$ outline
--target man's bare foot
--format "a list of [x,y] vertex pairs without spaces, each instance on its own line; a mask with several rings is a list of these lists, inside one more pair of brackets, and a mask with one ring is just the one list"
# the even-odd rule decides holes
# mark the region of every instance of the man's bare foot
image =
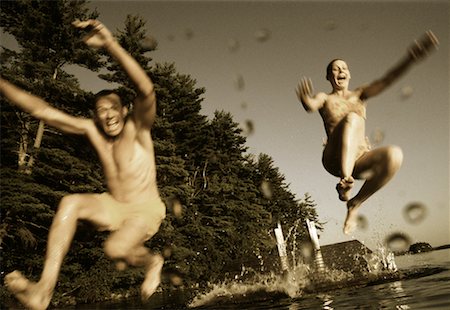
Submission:
[[344,228],[343,230],[344,234],[348,235],[353,232],[354,232],[357,226],[358,210],[359,206],[357,205],[353,205],[348,203],[347,206],[347,215],[344,224]]
[[5,284],[10,292],[16,297],[18,301],[28,308],[34,310],[42,310],[47,308],[50,302],[51,298],[51,293],[47,290],[43,290],[38,283],[35,283],[28,280],[18,271],[13,272],[8,274],[5,278]]
[[159,255],[152,255],[151,261],[147,267],[145,279],[141,287],[141,297],[143,301],[147,300],[156,290],[159,285],[161,281],[161,272],[164,262],[163,256]]
[[339,195],[339,199],[342,201],[348,201],[350,198],[350,192],[353,187],[354,183],[354,178],[351,176],[348,177],[340,179],[342,180],[336,185],[336,189]]

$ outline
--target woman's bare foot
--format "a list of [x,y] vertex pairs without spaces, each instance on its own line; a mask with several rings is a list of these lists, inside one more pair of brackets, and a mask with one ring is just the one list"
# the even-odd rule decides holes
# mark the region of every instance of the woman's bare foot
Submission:
[[155,292],[161,281],[161,272],[164,262],[163,256],[159,255],[153,255],[147,267],[145,279],[141,287],[141,297],[144,301],[148,299]]
[[50,302],[51,298],[51,291],[44,289],[37,283],[32,282],[28,280],[18,271],[13,272],[8,274],[5,278],[5,284],[10,292],[16,297],[18,301],[28,308],[34,310],[42,310],[47,308]]
[[347,202],[347,215],[344,224],[344,228],[343,230],[344,234],[348,235],[353,232],[354,232],[357,226],[357,222],[359,205],[354,205],[349,202],[348,204]]
[[353,187],[354,183],[354,178],[351,176],[348,177],[340,179],[342,180],[336,185],[336,189],[339,195],[339,199],[342,201],[348,201],[350,198],[350,192]]

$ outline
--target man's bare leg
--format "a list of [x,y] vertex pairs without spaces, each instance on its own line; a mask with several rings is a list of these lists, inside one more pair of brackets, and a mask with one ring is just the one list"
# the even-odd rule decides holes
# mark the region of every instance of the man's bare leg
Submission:
[[38,283],[32,282],[25,278],[20,272],[16,270],[8,274],[5,278],[5,284],[10,292],[14,294],[14,295],[19,302],[27,308],[34,310],[42,310],[47,308],[50,302],[52,291],[51,289],[46,289]]
[[105,243],[105,253],[112,259],[122,262],[115,266],[124,267],[123,262],[136,267],[145,267],[145,278],[141,286],[141,294],[142,300],[146,300],[155,292],[161,281],[161,272],[164,262],[164,260],[162,256],[158,254],[151,254],[150,252],[143,244],[146,239],[150,237],[148,233],[149,228],[147,224],[139,220],[129,220],[121,229],[112,233]]
[[[51,225],[48,240],[46,257],[44,263],[44,268],[40,280],[36,283],[30,281],[17,271],[12,272],[5,277],[5,283],[7,287],[24,306],[31,309],[46,309],[49,304],[55,288],[63,260],[69,249],[72,240],[75,233],[78,219],[84,216],[79,203],[88,203],[95,200],[80,198],[81,197],[88,197],[88,195],[71,195],[63,198],[60,203],[56,214]],[[91,206],[91,210],[95,208]]]
[[141,286],[141,294],[142,300],[147,300],[150,296],[154,294],[154,293],[161,282],[161,273],[164,262],[163,257],[159,254],[152,255],[151,253],[147,260],[146,265],[145,279]]
[[400,148],[393,146],[381,148],[365,153],[356,163],[354,175],[357,177],[368,172],[369,176],[356,196],[351,199],[347,202],[347,214],[344,225],[344,233],[348,234],[355,230],[357,223],[358,210],[362,204],[366,200],[386,184],[395,174],[399,169],[402,163],[403,155]]
[[141,297],[143,301],[148,300],[155,292],[161,282],[161,273],[164,262],[163,257],[159,254],[151,254],[147,248],[143,246],[138,246],[135,250],[131,250],[129,255],[125,258],[126,262],[131,265],[136,267],[143,266],[145,267],[145,278],[141,286]]
[[50,302],[58,277],[62,262],[69,248],[75,232],[77,223],[77,216],[74,208],[71,208],[70,203],[67,203],[67,199],[63,198],[61,202],[50,229],[47,248],[47,252],[42,275],[38,283],[34,283],[26,279],[20,272],[16,271],[9,274],[5,277],[5,281],[8,288],[23,305],[31,309],[46,309]]

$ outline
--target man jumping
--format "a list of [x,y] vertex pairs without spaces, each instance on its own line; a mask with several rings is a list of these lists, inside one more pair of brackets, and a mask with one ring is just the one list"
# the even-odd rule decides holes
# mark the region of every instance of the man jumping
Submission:
[[29,281],[17,270],[4,277],[7,287],[23,305],[31,309],[46,309],[50,303],[63,260],[68,251],[79,220],[91,221],[99,230],[108,230],[112,232],[103,245],[106,255],[117,263],[118,268],[124,268],[128,265],[145,267],[145,278],[141,288],[142,299],[147,299],[154,293],[160,283],[162,266],[164,261],[161,255],[151,253],[143,244],[157,232],[166,213],[166,207],[162,201],[157,187],[154,149],[151,134],[151,128],[156,116],[156,100],[154,86],[147,74],[140,66],[120,45],[105,26],[97,20],[74,21],[74,27],[89,30],[83,41],[92,48],[103,48],[119,63],[135,86],[138,95],[133,104],[133,109],[130,114],[115,91],[103,91],[96,95],[94,119],[75,117],[56,109],[42,99],[32,95],[4,80],[0,79],[0,93],[16,106],[49,125],[69,134],[85,135],[96,150],[104,170],[108,192],[100,194],[73,194],[63,197],[59,205],[49,232],[47,251],[42,274],[40,280],[36,283]]

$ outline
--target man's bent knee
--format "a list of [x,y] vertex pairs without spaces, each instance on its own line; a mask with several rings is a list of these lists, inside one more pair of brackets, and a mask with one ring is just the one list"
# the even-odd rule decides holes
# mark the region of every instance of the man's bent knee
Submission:
[[81,199],[81,195],[77,194],[71,194],[73,195],[68,195],[63,197],[60,202],[58,206],[58,213],[75,213],[78,217]]
[[106,255],[113,259],[123,259],[127,257],[131,251],[142,245],[144,241],[148,239],[150,229],[149,224],[140,218],[131,218],[133,219],[128,219],[123,222],[120,229],[112,233],[109,238],[105,241],[104,246],[104,250]]
[[125,243],[124,241],[116,241],[109,239],[107,239],[104,244],[104,251],[107,256],[111,259],[115,260],[118,259],[122,259],[126,257],[130,249]]

